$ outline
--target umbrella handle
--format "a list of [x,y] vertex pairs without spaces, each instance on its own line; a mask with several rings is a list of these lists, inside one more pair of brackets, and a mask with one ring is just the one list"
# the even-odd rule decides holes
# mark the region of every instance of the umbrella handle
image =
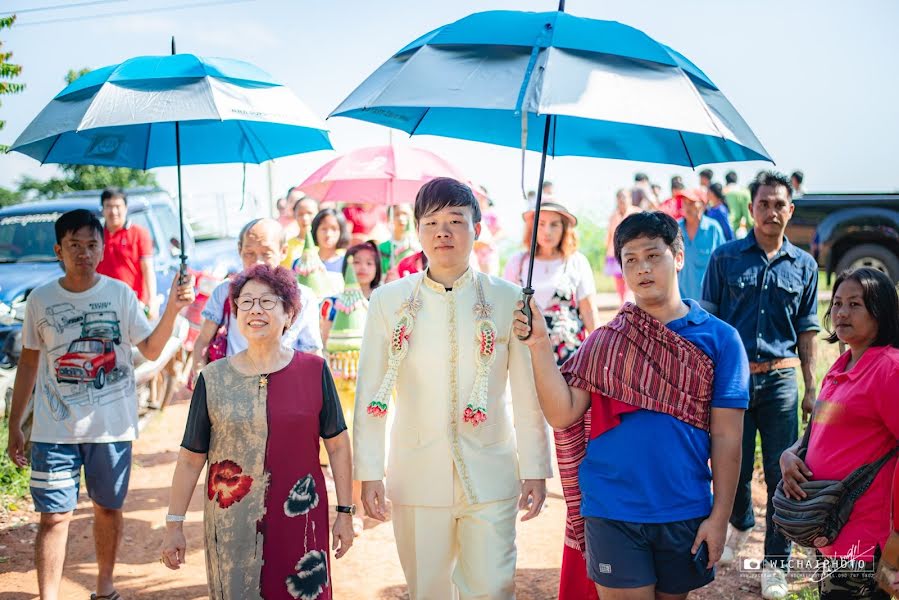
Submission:
[[530,331],[532,327],[533,319],[532,311],[530,305],[530,301],[534,295],[534,291],[532,287],[527,287],[522,290],[522,299],[523,305],[521,311],[525,315],[529,329],[529,333],[524,336],[517,336],[521,341],[527,340],[531,335]]

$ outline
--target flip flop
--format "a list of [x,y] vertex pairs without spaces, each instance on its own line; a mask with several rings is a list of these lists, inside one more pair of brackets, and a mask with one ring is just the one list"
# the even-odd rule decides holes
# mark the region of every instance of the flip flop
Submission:
[[91,600],[123,600],[119,593],[114,590],[111,594],[105,595],[99,595],[93,592],[90,597]]

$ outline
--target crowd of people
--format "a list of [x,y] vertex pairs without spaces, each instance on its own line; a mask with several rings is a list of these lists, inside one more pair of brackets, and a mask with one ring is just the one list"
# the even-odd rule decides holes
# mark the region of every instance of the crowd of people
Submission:
[[[190,380],[193,394],[173,480],[160,561],[173,570],[183,566],[187,550],[182,521],[203,468],[205,552],[211,597],[332,599],[330,549],[342,558],[362,531],[360,515],[391,523],[411,599],[514,598],[516,515],[527,521],[542,512],[554,450],[567,510],[559,599],[683,599],[715,578],[715,567],[738,561],[755,521],[751,490],[758,437],[767,498],[761,597],[786,598],[791,536],[773,523],[777,490],[798,501],[813,493],[810,482],[842,479],[863,465],[877,464],[839,535],[817,544],[818,557],[855,560],[849,568],[827,568],[818,583],[821,599],[886,598],[899,591],[899,539],[888,508],[899,499],[897,468],[899,361],[899,298],[894,283],[876,269],[840,273],[824,321],[830,342],[848,346],[821,382],[816,381],[818,323],[818,265],[784,236],[803,178],[764,171],[744,189],[730,171],[721,186],[707,169],[694,189],[675,176],[667,200],[645,174],[637,174],[632,189],[619,189],[608,227],[604,273],[614,278],[623,306],[611,322],[600,323],[594,270],[579,246],[578,219],[546,183],[541,212],[525,210],[522,248],[501,265],[496,243],[504,234],[486,192],[443,177],[424,184],[412,205],[391,207],[321,205],[291,189],[276,218],[247,222],[236,241],[244,270],[214,290],[203,312],[204,322],[194,347]],[[67,212],[56,222],[57,253],[65,268],[63,277],[32,292],[27,304],[22,356],[14,390],[8,453],[18,466],[32,465],[32,496],[41,518],[35,555],[42,598],[56,599],[82,467],[94,506],[99,600],[117,600],[112,578],[137,419],[130,346],[152,359],[170,334],[177,312],[193,300],[192,282],[176,278],[161,315],[145,271],[148,254],[126,217],[126,195],[111,190],[101,198],[106,226],[88,211]],[[122,333],[121,344],[109,342],[119,375],[101,387],[57,363],[80,331],[42,326],[42,315],[63,301],[83,311],[113,311]],[[20,421],[34,388],[32,455],[26,457]],[[333,476],[338,516],[329,529],[325,468]],[[520,293],[532,268],[534,294],[526,308]],[[800,411],[809,422],[809,435],[799,439]],[[103,270],[108,258],[132,267]],[[800,400],[797,369],[805,387]]]

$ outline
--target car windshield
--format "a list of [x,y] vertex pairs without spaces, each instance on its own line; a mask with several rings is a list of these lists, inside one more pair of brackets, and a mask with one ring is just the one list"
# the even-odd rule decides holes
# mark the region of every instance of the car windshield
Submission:
[[115,321],[115,317],[113,313],[89,313],[85,315],[85,323],[89,324],[96,323],[112,322]]
[[0,262],[55,262],[57,259],[54,252],[55,236],[54,223],[62,213],[57,212],[22,215],[11,215],[0,218]]
[[55,236],[54,223],[62,213],[56,212],[22,215],[12,215],[0,217],[0,262],[55,262],[57,259],[54,252]]
[[69,353],[93,353],[98,354],[102,353],[102,343],[95,340],[74,340],[69,347]]

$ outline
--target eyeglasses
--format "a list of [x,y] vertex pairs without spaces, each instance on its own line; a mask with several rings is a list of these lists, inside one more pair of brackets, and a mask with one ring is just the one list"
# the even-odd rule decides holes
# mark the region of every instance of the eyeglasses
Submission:
[[247,312],[251,310],[258,300],[260,308],[264,310],[273,310],[278,303],[278,299],[268,296],[265,297],[256,298],[250,297],[240,297],[236,302],[237,307],[239,310]]

